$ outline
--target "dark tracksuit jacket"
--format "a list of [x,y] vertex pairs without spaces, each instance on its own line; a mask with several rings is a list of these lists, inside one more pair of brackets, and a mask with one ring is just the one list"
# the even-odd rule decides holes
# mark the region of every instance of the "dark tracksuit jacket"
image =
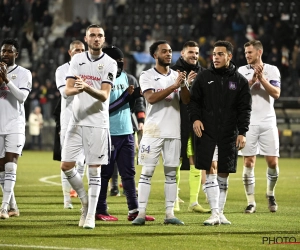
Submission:
[[188,106],[188,110],[191,122],[199,120],[203,123],[204,127],[203,133],[201,138],[195,138],[195,168],[200,169],[209,170],[211,165],[213,155],[216,144],[218,147],[218,173],[235,173],[236,169],[238,153],[236,146],[236,139],[238,135],[246,135],[250,121],[251,105],[252,101],[248,82],[237,70],[237,68],[233,62],[230,62],[229,68],[215,69],[213,63],[209,69],[198,74],[191,89],[191,100]]

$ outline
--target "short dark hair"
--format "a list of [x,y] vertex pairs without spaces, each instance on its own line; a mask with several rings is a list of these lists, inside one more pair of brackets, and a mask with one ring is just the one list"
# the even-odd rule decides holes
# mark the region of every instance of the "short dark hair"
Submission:
[[90,25],[86,28],[86,32],[91,28],[100,28],[104,30],[100,25],[96,24],[92,24]]
[[19,44],[17,40],[18,39],[8,38],[7,38],[3,40],[1,44],[1,49],[4,44],[13,45],[18,53],[19,51]]
[[83,44],[84,45],[82,41],[79,40],[75,40],[71,42],[70,45],[70,49],[69,47],[70,51],[75,45]]
[[254,48],[263,50],[263,46],[261,42],[258,40],[253,40],[251,41],[250,41],[244,44],[244,48],[245,48],[252,45]]
[[165,40],[159,40],[155,42],[150,46],[149,51],[150,51],[150,55],[154,58],[154,55],[157,50],[158,46],[162,44],[167,44],[169,43]]
[[197,42],[193,41],[187,41],[183,46],[182,50],[183,49],[184,49],[188,47],[198,47],[199,49],[199,44]]
[[213,46],[214,48],[217,47],[225,47],[227,51],[228,54],[233,54],[233,46],[230,42],[221,40],[220,40],[216,42],[215,42]]

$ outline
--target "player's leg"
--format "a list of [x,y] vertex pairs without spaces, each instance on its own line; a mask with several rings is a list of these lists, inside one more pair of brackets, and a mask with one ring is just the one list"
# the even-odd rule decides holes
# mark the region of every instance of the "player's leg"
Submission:
[[77,159],[83,147],[82,142],[82,126],[70,126],[67,131],[65,140],[62,149],[62,155],[61,170],[65,173],[66,179],[74,190],[76,191],[81,202],[82,206],[81,210],[82,214],[79,222],[79,226],[82,227],[85,221],[86,216],[88,207],[88,197],[86,192],[84,186],[82,179],[76,168],[74,159]]
[[255,192],[255,172],[256,154],[259,153],[258,149],[259,145],[258,142],[260,134],[259,126],[255,126],[251,125],[250,127],[249,125],[249,130],[246,134],[246,135],[247,142],[245,146],[241,151],[241,153],[244,157],[243,162],[244,163],[242,176],[244,188],[247,200],[247,206],[245,209],[245,213],[253,213],[256,211]]
[[[70,194],[71,190],[71,186],[63,170],[61,170],[61,177],[62,189],[64,201],[64,208],[67,209],[72,209],[73,207],[71,199],[71,195]],[[65,137],[66,130],[61,130],[60,137],[61,147],[63,147],[63,144]]]
[[116,161],[115,164],[113,166],[113,173],[111,177],[110,184],[111,185],[110,190],[110,196],[120,196],[120,194],[118,186],[118,178],[119,174],[118,169],[118,165]]
[[179,204],[181,200],[179,197],[179,192],[180,188],[179,190],[180,178],[180,174],[182,162],[182,158],[180,158],[180,163],[178,167],[176,169],[176,179],[177,189],[176,198],[174,206],[174,211],[180,211],[180,206]]
[[146,218],[146,210],[150,193],[151,187],[151,180],[154,173],[155,167],[157,165],[162,147],[163,140],[159,138],[147,138],[143,137],[140,143],[139,152],[138,154],[139,164],[142,165],[142,169],[139,181],[138,188],[138,209],[139,213],[137,217],[132,222],[133,225],[144,225]]
[[176,224],[180,225],[185,224],[174,216],[174,205],[176,198],[177,194],[176,173],[176,168],[179,163],[179,157],[181,146],[181,141],[178,139],[164,139],[162,151],[163,163],[164,167],[165,181],[165,197],[166,217],[164,223],[167,224]]
[[95,217],[97,204],[99,196],[101,189],[101,165],[107,165],[109,161],[111,145],[109,130],[108,128],[83,127],[83,141],[84,151],[86,155],[86,162],[89,167],[88,186],[89,184],[88,193],[88,210],[85,222],[84,223],[83,228],[89,229],[93,229],[95,226]]
[[211,225],[220,224],[219,211],[219,204],[220,192],[219,185],[217,179],[218,158],[218,147],[216,146],[213,157],[210,169],[205,173],[207,173],[206,178],[206,183],[205,183],[208,201],[210,206],[211,212],[212,215],[206,220],[204,221],[204,225]]
[[101,166],[101,188],[97,204],[96,211],[96,219],[106,221],[117,221],[118,219],[119,218],[113,216],[108,213],[107,208],[107,192],[110,178],[112,177],[116,160],[117,154],[119,153],[119,149],[121,145],[121,141],[119,139],[118,141],[118,136],[111,136],[111,142],[112,148],[111,153],[110,160],[109,164]]
[[206,209],[201,206],[198,202],[198,197],[200,189],[202,170],[197,169],[195,168],[194,157],[194,152],[192,142],[192,136],[191,134],[188,140],[187,151],[187,155],[189,158],[190,165],[189,178],[190,197],[190,201],[188,209],[189,211],[201,213],[209,213],[211,209]]
[[[4,161],[4,172],[5,172],[4,176],[3,195],[1,209],[0,214],[0,218],[5,219],[9,218],[9,214],[8,207],[11,202],[12,207],[10,209],[14,212],[19,213],[15,199],[14,192],[14,187],[16,182],[17,168],[17,164],[19,155],[21,155],[25,142],[25,135],[21,134],[10,134],[0,138],[5,152]],[[0,158],[3,158],[3,150],[0,156]]]
[[262,127],[263,132],[261,133],[259,143],[260,147],[261,155],[265,155],[265,157],[267,164],[267,169],[266,173],[267,179],[267,189],[266,196],[268,200],[268,207],[271,212],[276,212],[278,207],[275,198],[275,187],[278,179],[279,173],[278,159],[279,155],[279,140],[278,131],[277,127],[265,128]]
[[219,211],[220,223],[223,224],[231,224],[231,222],[227,220],[227,219],[224,214],[224,209],[226,202],[228,191],[228,186],[229,174],[227,173],[218,173],[218,175],[217,179],[220,191],[219,202]]

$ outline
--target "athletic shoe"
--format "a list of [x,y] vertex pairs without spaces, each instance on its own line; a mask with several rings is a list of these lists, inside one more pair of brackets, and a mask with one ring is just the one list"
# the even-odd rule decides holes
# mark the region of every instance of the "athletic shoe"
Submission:
[[8,211],[9,218],[10,217],[19,217],[20,215],[19,209],[17,208],[10,208]]
[[200,204],[195,204],[197,205],[190,206],[188,207],[188,211],[192,212],[203,213],[210,213],[211,211],[210,209],[206,209],[201,206]]
[[74,198],[78,197],[78,195],[74,189],[71,189],[70,192],[70,197],[74,197]]
[[137,218],[139,217],[135,218],[132,222],[132,225],[145,225],[145,218]]
[[220,224],[220,218],[218,214],[214,214],[212,215],[206,220],[205,220],[203,224],[206,225],[211,225],[209,226],[216,225]]
[[9,217],[8,211],[5,209],[1,208],[0,213],[0,218],[3,219],[8,219]]
[[81,209],[81,215],[79,223],[79,227],[84,227],[82,226],[86,223],[85,222],[87,216],[88,206],[83,206]]
[[272,212],[276,212],[278,207],[274,196],[270,196],[266,195],[266,197],[268,200],[268,207],[271,213]]
[[115,187],[111,189],[110,192],[110,196],[120,196],[120,192],[119,192],[118,188],[115,188]]
[[231,222],[228,220],[227,219],[223,213],[220,213],[219,217],[220,221],[221,224],[226,225],[231,225]]
[[73,206],[71,202],[65,202],[64,205],[64,209],[73,209]]
[[84,222],[83,228],[88,229],[94,229],[95,227],[95,217],[93,215],[89,214],[86,216],[85,224]]
[[255,206],[252,204],[251,204],[247,206],[245,210],[245,213],[255,213],[256,211],[256,206]]
[[[138,216],[138,212],[134,213],[129,213],[127,218],[129,222],[130,221],[136,220],[134,219]],[[155,218],[151,216],[146,215],[145,217],[145,221],[155,221]]]
[[175,218],[166,219],[164,220],[164,224],[168,224],[179,225],[184,225],[184,222],[180,221],[178,218],[174,217]]
[[107,221],[118,221],[118,218],[113,216],[109,214],[96,214],[95,217],[96,220]]
[[179,206],[180,201],[177,199],[176,198],[174,205],[174,211],[180,211],[180,204]]

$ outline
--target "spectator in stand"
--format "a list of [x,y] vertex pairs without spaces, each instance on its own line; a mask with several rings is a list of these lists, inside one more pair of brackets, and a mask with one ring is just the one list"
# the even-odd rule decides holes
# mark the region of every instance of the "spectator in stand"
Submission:
[[43,124],[43,117],[41,113],[41,108],[38,106],[36,106],[29,116],[29,133],[31,137],[31,140],[30,149],[35,149],[33,148],[37,145],[40,151],[42,148],[42,144],[41,131]]
[[159,23],[155,23],[154,26],[153,30],[152,31],[152,36],[155,41],[160,39],[164,39],[165,35],[165,34]]

